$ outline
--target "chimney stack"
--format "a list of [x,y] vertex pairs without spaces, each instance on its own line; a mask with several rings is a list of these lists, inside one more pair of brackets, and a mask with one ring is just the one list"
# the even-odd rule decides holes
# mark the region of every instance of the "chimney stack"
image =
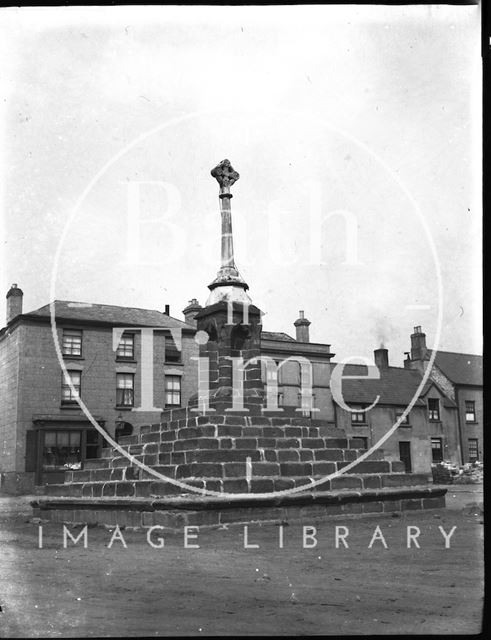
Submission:
[[197,326],[197,322],[195,319],[196,315],[202,310],[202,306],[201,306],[196,298],[194,298],[189,301],[188,305],[182,312],[185,318],[185,322],[192,325]]
[[375,364],[379,369],[386,369],[389,367],[388,354],[388,349],[384,348],[381,348],[374,350],[374,358]]
[[411,360],[424,360],[427,352],[426,341],[426,335],[422,331],[421,326],[414,327],[414,332],[411,336]]
[[304,342],[309,343],[309,325],[312,323],[304,317],[304,311],[300,309],[299,314],[299,318],[293,323],[296,328],[296,340],[299,342]]
[[167,303],[165,306],[164,313],[166,315],[170,315],[170,307]]
[[11,288],[9,290],[6,295],[7,301],[6,323],[8,324],[9,322],[22,313],[23,303],[23,292],[16,284],[12,284]]

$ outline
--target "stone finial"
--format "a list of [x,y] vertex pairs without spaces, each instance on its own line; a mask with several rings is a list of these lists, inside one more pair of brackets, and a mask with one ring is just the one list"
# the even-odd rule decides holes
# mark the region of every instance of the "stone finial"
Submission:
[[220,194],[230,193],[230,187],[240,178],[239,173],[234,170],[229,160],[225,159],[218,164],[215,168],[211,170],[211,174],[218,182],[220,186]]

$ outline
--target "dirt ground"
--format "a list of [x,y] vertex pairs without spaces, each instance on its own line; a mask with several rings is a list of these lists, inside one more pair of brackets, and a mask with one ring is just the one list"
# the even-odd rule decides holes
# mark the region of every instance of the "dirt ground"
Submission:
[[[241,524],[218,530],[202,528],[188,544],[199,544],[200,548],[184,548],[184,533],[154,532],[151,539],[157,545],[159,535],[165,538],[164,548],[152,548],[147,542],[145,530],[122,530],[127,549],[118,538],[107,548],[114,531],[98,527],[89,528],[87,549],[82,540],[63,549],[63,524],[43,524],[43,549],[38,545],[39,525],[32,521],[27,498],[0,498],[0,637],[25,637],[227,635],[464,634],[480,632],[483,603],[483,528],[482,485],[450,487],[445,511],[408,512],[398,517],[380,515],[307,521],[283,527],[284,547],[279,549],[279,525],[248,525],[248,543],[260,547],[244,549],[244,528]],[[317,527],[317,547],[303,548],[302,525]],[[407,548],[407,526],[420,527],[419,548]],[[347,547],[335,548],[335,526],[348,527]],[[378,539],[368,548],[378,524],[388,548]],[[440,525],[447,534],[456,526],[447,549]],[[81,527],[69,529],[80,534]]]

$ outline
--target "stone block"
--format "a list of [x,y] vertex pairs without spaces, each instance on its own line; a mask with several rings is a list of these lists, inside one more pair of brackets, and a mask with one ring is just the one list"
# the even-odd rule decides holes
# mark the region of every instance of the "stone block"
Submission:
[[420,510],[422,507],[422,502],[421,498],[416,498],[418,499],[402,499],[401,502],[401,510],[405,511],[406,510]]
[[354,489],[362,489],[362,482],[359,477],[345,476],[340,476],[335,478],[331,479],[331,488],[334,492],[334,490]]
[[336,467],[335,463],[323,461],[317,461],[312,463],[312,472],[315,476],[322,475],[330,475],[336,471]]
[[317,461],[343,461],[343,451],[340,449],[315,449],[314,452],[314,459]]
[[[280,465],[276,463],[264,462],[252,462],[252,475],[256,477],[269,476],[280,476]],[[284,464],[289,464],[288,462]]]
[[299,455],[300,461],[313,461],[314,459],[314,454],[313,450],[307,449],[300,449],[299,451]]
[[423,498],[422,505],[423,509],[445,508],[445,495],[440,496]]
[[241,479],[237,478],[227,478],[222,481],[223,491],[225,493],[249,493],[249,488],[248,484],[246,480],[242,478]]
[[117,482],[116,485],[116,496],[125,496],[130,497],[134,495],[135,491],[135,487],[134,483],[128,482]]
[[310,449],[324,449],[325,447],[324,439],[322,438],[312,438],[308,437],[310,438],[302,438],[302,447]]
[[301,445],[299,439],[293,438],[277,438],[276,441],[276,445],[275,445],[277,449],[299,449]]
[[298,462],[300,459],[299,450],[291,449],[280,449],[277,453],[277,457],[279,462]]
[[252,493],[270,493],[275,490],[274,481],[273,479],[269,479],[265,478],[257,479],[252,478],[250,482],[250,489]]
[[372,473],[386,473],[390,472],[390,463],[387,461],[368,461],[366,460],[360,463],[359,463],[353,467],[350,471],[353,473],[365,474]]
[[370,501],[366,502],[362,503],[363,512],[366,513],[378,513],[383,512],[383,506],[382,502],[378,501]]
[[369,475],[364,477],[363,476],[362,482],[363,480],[363,487],[366,489],[377,489],[381,488],[381,480],[380,476],[374,475]]
[[312,476],[312,463],[304,462],[286,462],[280,464],[280,472],[282,476]]

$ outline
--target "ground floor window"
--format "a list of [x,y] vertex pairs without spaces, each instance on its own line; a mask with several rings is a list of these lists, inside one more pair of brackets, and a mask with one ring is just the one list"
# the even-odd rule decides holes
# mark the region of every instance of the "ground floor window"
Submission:
[[166,375],[165,378],[165,406],[174,406],[179,407],[181,404],[181,380],[180,376]]
[[469,438],[468,441],[468,446],[469,462],[474,462],[478,460],[479,460],[478,443],[478,439],[476,438]]
[[439,462],[443,460],[443,453],[442,438],[431,438],[432,458],[433,463]]
[[77,469],[81,468],[81,431],[66,431],[57,430],[44,432],[44,444],[42,450],[42,472],[59,471],[63,471],[69,469]]

